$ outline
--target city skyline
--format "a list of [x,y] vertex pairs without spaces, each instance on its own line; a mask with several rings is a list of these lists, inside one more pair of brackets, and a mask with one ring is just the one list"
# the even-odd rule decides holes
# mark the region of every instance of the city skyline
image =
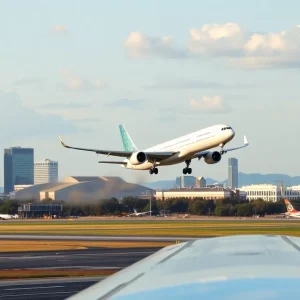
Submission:
[[[245,133],[250,143],[249,147],[234,156],[243,163],[243,173],[282,173],[294,176],[299,174],[294,158],[288,155],[283,159],[278,159],[279,154],[298,147],[300,143],[297,139],[299,102],[298,76],[300,64],[300,32],[298,12],[300,5],[297,1],[265,1],[242,3],[235,1],[202,3],[198,1],[178,2],[169,1],[148,3],[135,1],[109,3],[104,1],[54,1],[43,3],[29,0],[25,2],[6,1],[0,13],[1,19],[6,25],[0,28],[3,45],[0,50],[3,60],[0,72],[0,108],[3,113],[0,127],[1,149],[16,145],[34,148],[40,157],[48,157],[50,152],[60,163],[60,178],[73,174],[113,176],[117,175],[131,182],[141,183],[179,176],[184,165],[160,169],[159,177],[153,178],[146,172],[125,170],[117,166],[98,165],[99,156],[89,153],[74,153],[62,148],[58,139],[58,134],[74,145],[106,149],[123,149],[118,130],[119,123],[124,123],[138,147],[143,148],[165,141],[214,124],[224,123],[232,126],[236,133],[235,139],[228,145],[239,146]],[[193,173],[219,179],[227,177],[227,153],[218,163],[210,167],[201,160],[192,162]],[[278,143],[278,137],[284,138],[285,143]],[[1,175],[0,187],[4,179]],[[1,160],[0,169],[4,167]]]

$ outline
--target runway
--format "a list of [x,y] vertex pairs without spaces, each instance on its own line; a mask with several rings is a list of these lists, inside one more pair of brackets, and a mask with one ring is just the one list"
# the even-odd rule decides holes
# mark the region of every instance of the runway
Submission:
[[51,299],[60,300],[65,299],[78,292],[104,279],[104,277],[99,277],[95,278],[68,278],[49,280],[50,279],[36,280],[28,280],[6,281],[0,281],[0,299],[12,299],[10,300],[19,299],[34,299],[53,300]]
[[150,255],[159,250],[159,248],[121,248],[117,249],[105,248],[89,248],[91,249],[79,250],[47,251],[12,253],[4,253],[0,254],[0,265],[2,270],[38,269],[65,269],[114,269],[118,270],[128,266]]
[[[77,250],[47,251],[12,253],[4,253],[0,254],[0,265],[2,270],[63,270],[82,269],[86,270],[97,269],[109,269],[120,270],[150,255],[159,250],[159,248],[99,248],[89,248],[91,249]],[[106,277],[87,278],[83,277],[81,278],[65,278],[29,280],[10,280],[0,281],[0,299],[53,299],[57,300],[64,299],[76,293],[101,280]]]

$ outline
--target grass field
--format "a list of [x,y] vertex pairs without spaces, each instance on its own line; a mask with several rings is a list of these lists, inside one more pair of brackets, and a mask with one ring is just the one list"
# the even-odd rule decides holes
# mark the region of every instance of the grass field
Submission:
[[6,222],[0,223],[0,234],[38,234],[79,235],[100,235],[104,236],[108,235],[123,236],[180,236],[185,237],[222,236],[228,235],[247,234],[275,234],[300,236],[300,221],[296,220],[287,220],[275,219],[267,220],[257,219],[217,220],[197,220],[193,221],[189,220],[156,220],[152,220],[116,221],[83,221],[78,220],[68,221],[42,221],[32,222],[28,221]]

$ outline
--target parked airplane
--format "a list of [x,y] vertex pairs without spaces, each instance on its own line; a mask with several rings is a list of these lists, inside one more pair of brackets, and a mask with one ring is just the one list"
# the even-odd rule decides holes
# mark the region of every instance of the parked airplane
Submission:
[[138,213],[135,208],[134,210],[133,208],[134,211],[135,212],[126,216],[137,216],[137,217],[146,215],[151,213],[153,211],[142,212]]
[[282,213],[286,216],[289,217],[300,218],[300,212],[295,209],[289,201],[290,200],[285,199],[284,201],[286,205],[287,211],[286,213]]
[[[183,170],[183,174],[192,174],[192,169],[190,168],[191,160],[197,158],[199,160],[203,157],[205,162],[208,164],[213,164],[218,163],[221,159],[222,155],[229,151],[231,151],[245,147],[249,145],[245,135],[244,138],[244,145],[239,147],[228,149],[224,149],[224,147],[228,142],[232,140],[235,135],[234,129],[227,125],[215,125],[189,134],[166,142],[141,151],[137,148],[123,125],[119,126],[123,144],[124,151],[105,150],[74,147],[66,145],[60,137],[61,144],[67,148],[78,150],[89,151],[110,156],[124,157],[124,161],[99,161],[99,163],[119,164],[127,169],[142,170],[149,170],[149,174],[158,174],[158,166],[166,166],[185,162],[186,166]],[[219,146],[222,147],[220,151],[212,151],[208,150]]]
[[20,217],[16,214],[14,215],[4,214],[0,214],[0,219],[4,220],[15,219],[19,218]]

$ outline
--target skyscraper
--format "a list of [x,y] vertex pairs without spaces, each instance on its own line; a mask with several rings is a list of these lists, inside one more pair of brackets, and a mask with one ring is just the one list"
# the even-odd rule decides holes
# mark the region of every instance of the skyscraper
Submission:
[[49,159],[45,159],[40,161],[36,161],[34,164],[34,184],[38,184],[56,182],[58,181],[58,163],[57,161],[53,161]]
[[234,189],[234,188],[238,188],[238,160],[235,158],[229,158],[228,161],[228,187]]
[[4,192],[8,194],[10,192],[14,190],[14,185],[25,185],[34,183],[34,149],[30,148],[13,147],[4,150]]

